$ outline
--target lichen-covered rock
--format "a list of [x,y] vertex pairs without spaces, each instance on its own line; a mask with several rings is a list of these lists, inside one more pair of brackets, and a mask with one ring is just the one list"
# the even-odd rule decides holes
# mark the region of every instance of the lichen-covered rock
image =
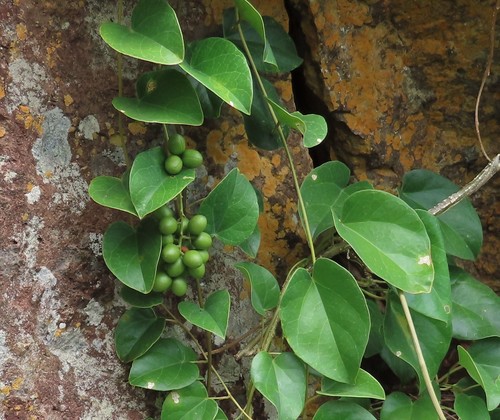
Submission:
[[[291,19],[296,38],[302,39],[301,51],[305,58],[302,77],[305,91],[311,91],[303,98],[304,106],[314,107],[314,102],[321,102],[329,114],[330,136],[324,152],[349,164],[358,179],[370,179],[379,187],[394,191],[405,172],[419,167],[439,172],[461,186],[472,179],[487,163],[481,153],[474,127],[474,111],[476,98],[486,66],[494,1],[483,2],[475,0],[454,2],[445,0],[412,2],[401,0],[331,0],[317,1],[291,0]],[[499,274],[497,252],[499,245],[499,211],[496,193],[499,181],[498,177],[473,198],[479,210],[485,231],[485,245],[477,265],[482,279],[494,286]],[[497,55],[483,94],[480,111],[481,131],[486,150],[492,156],[499,152],[498,137],[500,133],[499,82],[500,62]],[[498,46],[499,33],[497,29],[495,42]]]

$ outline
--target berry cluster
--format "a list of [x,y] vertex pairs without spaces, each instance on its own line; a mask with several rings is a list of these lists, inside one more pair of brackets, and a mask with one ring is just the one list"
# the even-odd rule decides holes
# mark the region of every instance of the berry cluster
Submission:
[[201,279],[205,273],[205,265],[209,258],[208,250],[212,245],[212,237],[205,230],[207,226],[207,220],[205,216],[198,214],[189,219],[185,217],[176,218],[173,211],[166,205],[156,211],[155,215],[159,221],[159,229],[162,235],[162,248],[160,264],[158,268],[153,288],[154,292],[165,292],[170,289],[177,296],[182,296],[186,294],[187,288],[186,276],[190,276],[195,279]]
[[202,164],[203,158],[200,152],[194,149],[186,149],[186,142],[184,137],[179,134],[174,134],[169,139],[167,143],[167,147],[169,154],[164,163],[165,170],[170,175],[175,175],[181,172],[182,168],[190,168],[194,169],[199,167]]

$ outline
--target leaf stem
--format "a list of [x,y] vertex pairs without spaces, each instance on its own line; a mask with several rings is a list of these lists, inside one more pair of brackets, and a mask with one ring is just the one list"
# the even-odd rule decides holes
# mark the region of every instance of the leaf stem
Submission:
[[433,405],[440,420],[447,420],[443,412],[433,387],[432,383],[422,351],[420,345],[413,321],[407,301],[403,291],[398,290],[399,297],[409,328],[413,344],[424,380],[426,386]]
[[236,8],[236,18],[239,35],[241,39],[243,48],[246,54],[256,80],[263,96],[266,100],[267,107],[270,114],[277,129],[278,133],[289,163],[295,188],[297,194],[302,224],[304,229],[308,245],[310,250],[313,264],[316,260],[315,250],[304,202],[300,190],[300,186],[292,155],[289,148],[279,121],[272,107],[268,101],[269,98],[264,85],[248,47],[239,20],[238,8]]

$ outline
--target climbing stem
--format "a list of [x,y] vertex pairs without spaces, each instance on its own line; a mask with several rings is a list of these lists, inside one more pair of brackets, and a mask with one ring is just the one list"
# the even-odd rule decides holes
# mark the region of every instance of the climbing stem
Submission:
[[279,121],[272,107],[268,101],[269,98],[264,85],[248,47],[239,20],[238,10],[236,7],[236,18],[239,35],[241,39],[243,48],[245,52],[255,78],[263,96],[266,101],[267,107],[275,125],[281,142],[285,151],[287,159],[289,163],[294,184],[297,194],[302,223],[305,232],[308,245],[309,246],[313,263],[316,261],[315,250],[308,219],[305,208],[305,204],[300,191],[300,186],[293,159],[290,149],[287,144],[286,139]]
[[429,375],[427,367],[420,345],[413,321],[407,301],[403,291],[399,290],[398,292],[400,301],[408,324],[413,344],[424,380],[428,392],[436,412],[441,420],[446,420],[438,399],[434,390],[431,379]]

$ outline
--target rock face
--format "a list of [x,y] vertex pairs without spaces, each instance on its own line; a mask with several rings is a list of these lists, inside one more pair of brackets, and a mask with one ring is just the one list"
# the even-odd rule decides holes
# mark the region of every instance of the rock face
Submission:
[[[433,170],[449,178],[459,185],[465,185],[488,163],[481,153],[474,127],[475,102],[485,69],[490,44],[489,39],[495,1],[464,1],[452,2],[447,0],[410,2],[401,0],[362,1],[340,0],[306,1],[290,0],[291,28],[305,59],[305,65],[296,76],[301,82],[302,94],[297,90],[298,106],[325,111],[329,115],[330,136],[325,148],[318,152],[320,160],[338,158],[349,165],[358,179],[369,179],[379,187],[392,190],[397,187],[404,172],[417,168]],[[485,233],[485,246],[476,265],[480,276],[494,288],[498,277],[497,252],[499,245],[499,208],[495,196],[500,181],[498,177],[472,199],[480,213]],[[497,21],[496,42],[496,59],[483,92],[479,116],[484,145],[491,158],[498,153],[498,137],[500,133],[500,89],[498,49],[499,31]]]

